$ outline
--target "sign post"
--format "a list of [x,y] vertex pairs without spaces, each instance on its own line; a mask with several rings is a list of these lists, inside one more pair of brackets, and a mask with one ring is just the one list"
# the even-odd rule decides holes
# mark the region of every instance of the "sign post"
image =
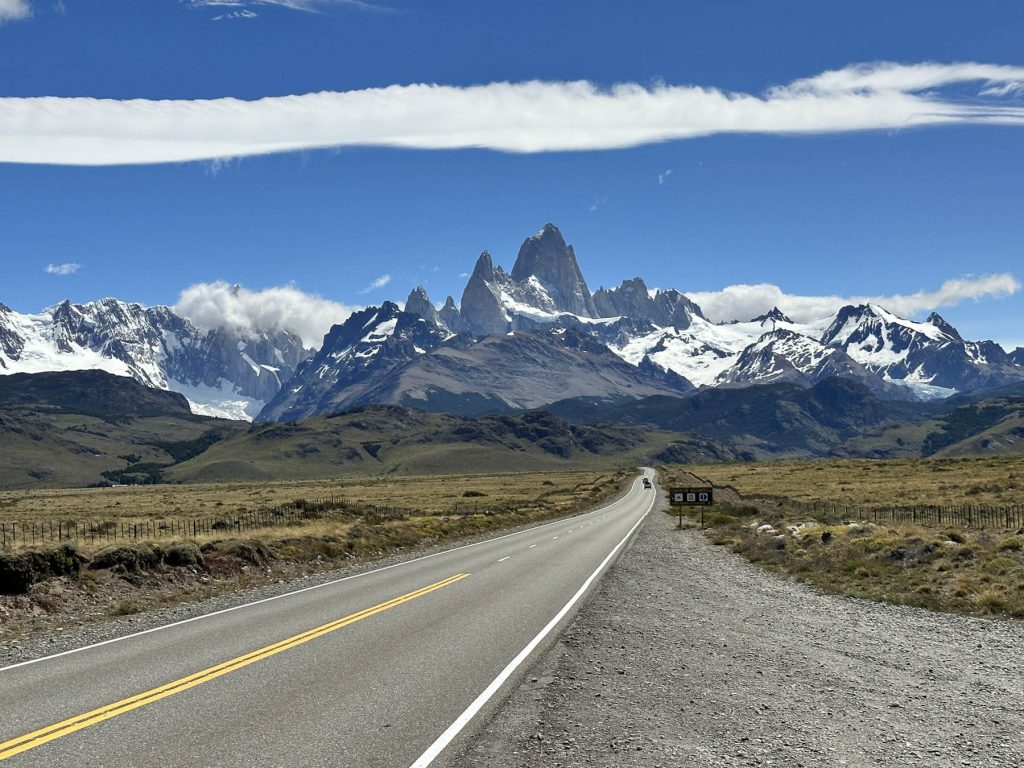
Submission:
[[691,487],[673,488],[669,490],[669,497],[670,505],[678,508],[679,518],[679,528],[682,528],[683,511],[685,507],[696,506],[701,506],[701,529],[705,527],[704,512],[705,507],[713,504],[713,488],[709,486],[700,486],[698,487]]

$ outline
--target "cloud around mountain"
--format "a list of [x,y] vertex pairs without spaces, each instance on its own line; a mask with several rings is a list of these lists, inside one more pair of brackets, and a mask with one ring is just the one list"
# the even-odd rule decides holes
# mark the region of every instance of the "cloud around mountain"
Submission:
[[764,314],[776,306],[796,322],[809,322],[830,315],[846,305],[876,304],[905,317],[913,317],[927,312],[957,305],[967,300],[996,299],[1011,295],[1019,291],[1022,284],[1012,275],[1006,273],[977,277],[963,277],[946,281],[936,290],[904,294],[865,296],[805,296],[790,294],[774,284],[735,284],[718,291],[684,292],[688,297],[699,305],[708,319],[714,322],[728,322],[734,320],[745,320]]
[[420,84],[264,98],[251,101],[232,98],[201,100],[104,99],[83,97],[0,97],[0,162],[76,165],[144,164],[218,159],[330,147],[377,146],[428,149],[482,148],[521,153],[618,149],[724,133],[793,134],[826,133],[959,124],[1024,125],[1024,67],[976,63],[871,64],[846,67],[771,88],[761,94],[730,92],[703,86],[624,83],[606,87],[589,82],[499,82],[470,86]]
[[298,335],[306,348],[319,347],[325,334],[333,324],[344,322],[357,307],[346,305],[304,292],[293,285],[278,286],[256,291],[222,281],[195,284],[183,290],[173,309],[201,329],[227,328],[243,335],[266,330],[284,330]]
[[[715,323],[751,319],[777,307],[797,322],[811,322],[834,313],[845,305],[878,304],[902,316],[913,317],[971,300],[997,299],[1017,293],[1022,284],[1010,273],[977,277],[964,277],[947,280],[937,290],[916,292],[911,294],[842,296],[835,295],[811,296],[791,294],[774,284],[735,284],[716,291],[685,291],[685,295],[698,304],[707,318]],[[253,290],[223,281],[194,284],[182,291],[173,309],[202,329],[226,328],[243,333],[256,333],[262,330],[285,330],[300,336],[307,348],[319,347],[324,334],[335,324],[340,324],[361,307],[330,300],[289,285]]]

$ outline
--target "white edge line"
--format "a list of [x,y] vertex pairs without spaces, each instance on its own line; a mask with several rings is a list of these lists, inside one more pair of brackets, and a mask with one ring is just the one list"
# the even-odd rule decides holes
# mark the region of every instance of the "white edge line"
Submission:
[[511,556],[507,556],[498,560],[497,562],[503,562],[509,559],[510,559]]
[[629,539],[653,508],[658,497],[655,493],[649,507],[570,599],[548,623],[508,664],[498,675],[414,763],[409,768],[427,768],[463,729],[546,637],[559,623],[579,600],[615,555]]
[[[250,602],[144,630],[58,653],[0,667],[0,673],[10,670],[54,659],[194,622],[314,590],[399,567],[446,554],[534,531],[539,529],[566,522],[565,518],[526,529],[445,550],[371,570]],[[588,516],[615,506],[629,496],[628,495],[609,504],[576,517]],[[630,490],[630,494],[640,479],[636,478]]]

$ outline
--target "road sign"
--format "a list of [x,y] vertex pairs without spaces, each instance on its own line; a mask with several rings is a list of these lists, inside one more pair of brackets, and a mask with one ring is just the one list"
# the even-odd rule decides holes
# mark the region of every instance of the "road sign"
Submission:
[[669,494],[670,505],[675,506],[700,506],[713,504],[713,488],[709,486],[677,488],[670,489]]

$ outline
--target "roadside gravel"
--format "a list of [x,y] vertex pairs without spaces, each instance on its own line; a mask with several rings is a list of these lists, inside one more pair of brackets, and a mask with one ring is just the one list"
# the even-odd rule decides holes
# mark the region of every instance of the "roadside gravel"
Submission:
[[724,549],[711,546],[698,530],[676,531],[674,519],[656,511],[561,636],[463,750],[447,763],[458,767],[611,766],[925,766],[1024,767],[1024,628],[1017,624],[934,613],[923,610],[821,594],[805,586],[774,577]]

